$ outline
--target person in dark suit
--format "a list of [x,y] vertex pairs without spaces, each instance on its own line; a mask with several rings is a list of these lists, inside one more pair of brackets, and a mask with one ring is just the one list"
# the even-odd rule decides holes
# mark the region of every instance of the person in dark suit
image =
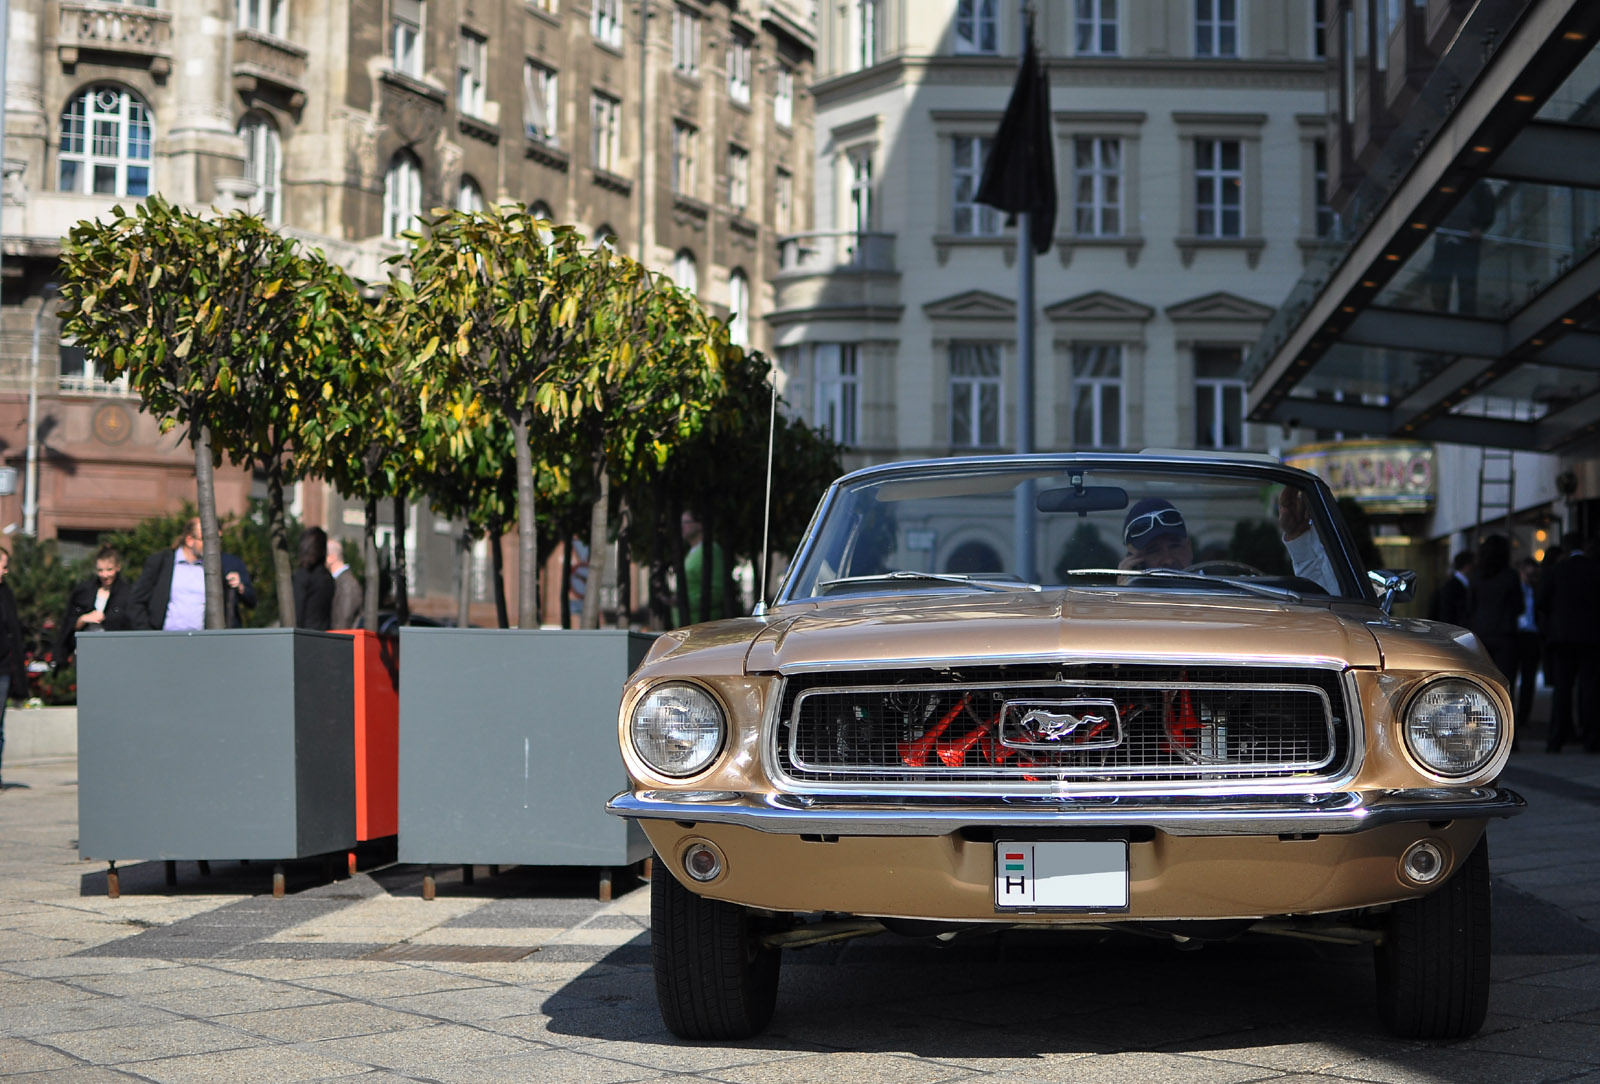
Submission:
[[352,629],[361,627],[361,621],[364,598],[364,587],[343,559],[342,544],[338,539],[330,538],[327,543],[327,569],[334,580],[335,588],[331,610],[330,627],[334,629]]
[[[187,524],[184,535],[172,550],[158,551],[148,559],[133,589],[131,600],[131,627],[136,630],[177,630],[204,628],[205,591],[202,564],[203,542],[199,518],[195,517]],[[222,557],[225,625],[230,628],[243,627],[241,608],[253,608],[257,602],[257,594],[243,562],[236,556],[224,553]]]
[[1543,610],[1548,615],[1545,630],[1551,658],[1552,710],[1546,746],[1548,752],[1559,752],[1568,739],[1581,738],[1586,750],[1600,753],[1600,563],[1588,555],[1589,546],[1581,536],[1571,532],[1561,540],[1567,556],[1546,576]]
[[1510,564],[1510,544],[1506,535],[1496,534],[1484,539],[1477,556],[1471,594],[1472,606],[1465,624],[1477,637],[1509,685],[1516,670],[1517,620],[1522,613],[1524,604],[1520,578]]
[[1472,611],[1473,603],[1471,574],[1475,563],[1475,557],[1472,551],[1466,550],[1456,554],[1452,562],[1453,572],[1435,592],[1431,600],[1428,615],[1430,619],[1464,627]]
[[101,548],[95,558],[95,576],[75,586],[69,596],[67,607],[60,624],[53,658],[56,669],[66,665],[75,653],[76,639],[79,634],[98,630],[111,631],[127,630],[132,627],[132,586],[121,574],[121,557],[114,547],[108,545]]
[[1507,674],[1515,683],[1516,727],[1518,731],[1531,728],[1534,698],[1541,663],[1545,649],[1543,629],[1545,619],[1539,608],[1539,563],[1530,555],[1518,561],[1517,566],[1523,597],[1523,610],[1517,621],[1515,674]]
[[326,567],[328,547],[327,534],[320,527],[310,527],[303,530],[299,541],[297,567],[293,574],[292,582],[294,597],[295,628],[327,630],[331,627],[331,612],[335,591],[334,578]]

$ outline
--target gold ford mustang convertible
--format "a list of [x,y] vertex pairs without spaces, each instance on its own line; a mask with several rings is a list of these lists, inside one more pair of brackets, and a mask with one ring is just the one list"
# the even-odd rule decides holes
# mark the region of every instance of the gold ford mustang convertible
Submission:
[[733,1039],[761,1031],[774,1010],[782,949],[879,930],[946,938],[988,928],[1121,928],[1187,942],[1267,932],[1369,943],[1375,948],[1378,1008],[1388,1028],[1405,1037],[1460,1038],[1481,1027],[1489,985],[1488,819],[1518,813],[1523,800],[1495,784],[1510,751],[1512,710],[1501,676],[1465,629],[1389,615],[1390,604],[1411,592],[1411,573],[1365,570],[1328,490],[1315,476],[1260,458],[1147,453],[949,459],[872,467],[843,477],[827,491],[774,603],[752,617],[701,624],[662,636],[622,694],[619,741],[631,782],[608,808],[641,824],[659,857],[652,885],[652,941],[657,995],[667,1027],[684,1038]]

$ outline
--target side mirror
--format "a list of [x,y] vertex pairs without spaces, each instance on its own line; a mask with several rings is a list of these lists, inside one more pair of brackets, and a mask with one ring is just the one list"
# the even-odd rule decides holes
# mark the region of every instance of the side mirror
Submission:
[[1414,595],[1416,573],[1411,570],[1369,570],[1367,574],[1369,579],[1375,586],[1379,594],[1379,605],[1385,613],[1391,612],[1393,604],[1411,599]]

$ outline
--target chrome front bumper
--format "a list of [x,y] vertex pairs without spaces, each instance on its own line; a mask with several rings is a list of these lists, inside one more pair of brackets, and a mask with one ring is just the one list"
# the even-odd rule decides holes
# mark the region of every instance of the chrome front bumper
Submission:
[[1511,817],[1523,811],[1527,803],[1510,789],[1486,787],[1260,797],[1093,798],[1042,796],[922,800],[851,798],[847,800],[788,794],[742,794],[723,792],[622,791],[607,803],[607,812],[621,817],[735,825],[768,833],[852,836],[938,836],[973,827],[1032,830],[1108,826],[1138,826],[1182,836],[1347,834],[1396,823]]

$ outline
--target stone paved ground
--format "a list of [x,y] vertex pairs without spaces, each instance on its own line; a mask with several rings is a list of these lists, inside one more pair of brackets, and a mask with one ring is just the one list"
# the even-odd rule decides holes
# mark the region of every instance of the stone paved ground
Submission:
[[1482,1035],[1461,1044],[1403,1044],[1382,1035],[1372,1007],[1370,954],[1348,947],[1259,939],[1182,953],[1157,942],[1003,935],[938,948],[885,936],[786,954],[778,1013],[768,1034],[752,1044],[695,1046],[671,1038],[657,1017],[648,962],[648,889],[627,881],[614,903],[596,903],[592,873],[479,867],[472,886],[442,873],[436,901],[420,899],[421,871],[392,865],[328,884],[320,866],[290,867],[290,895],[272,900],[268,868],[217,862],[206,879],[188,862],[170,889],[157,862],[124,868],[121,899],[107,899],[102,864],[77,860],[75,762],[7,765],[0,801],[0,1076],[21,1081],[276,1081],[343,1080],[624,1082],[681,1079],[729,1084],[1143,1081],[1600,1081],[1600,757],[1518,753],[1506,780],[1530,798],[1531,812],[1492,829],[1496,922],[1492,1015]]

